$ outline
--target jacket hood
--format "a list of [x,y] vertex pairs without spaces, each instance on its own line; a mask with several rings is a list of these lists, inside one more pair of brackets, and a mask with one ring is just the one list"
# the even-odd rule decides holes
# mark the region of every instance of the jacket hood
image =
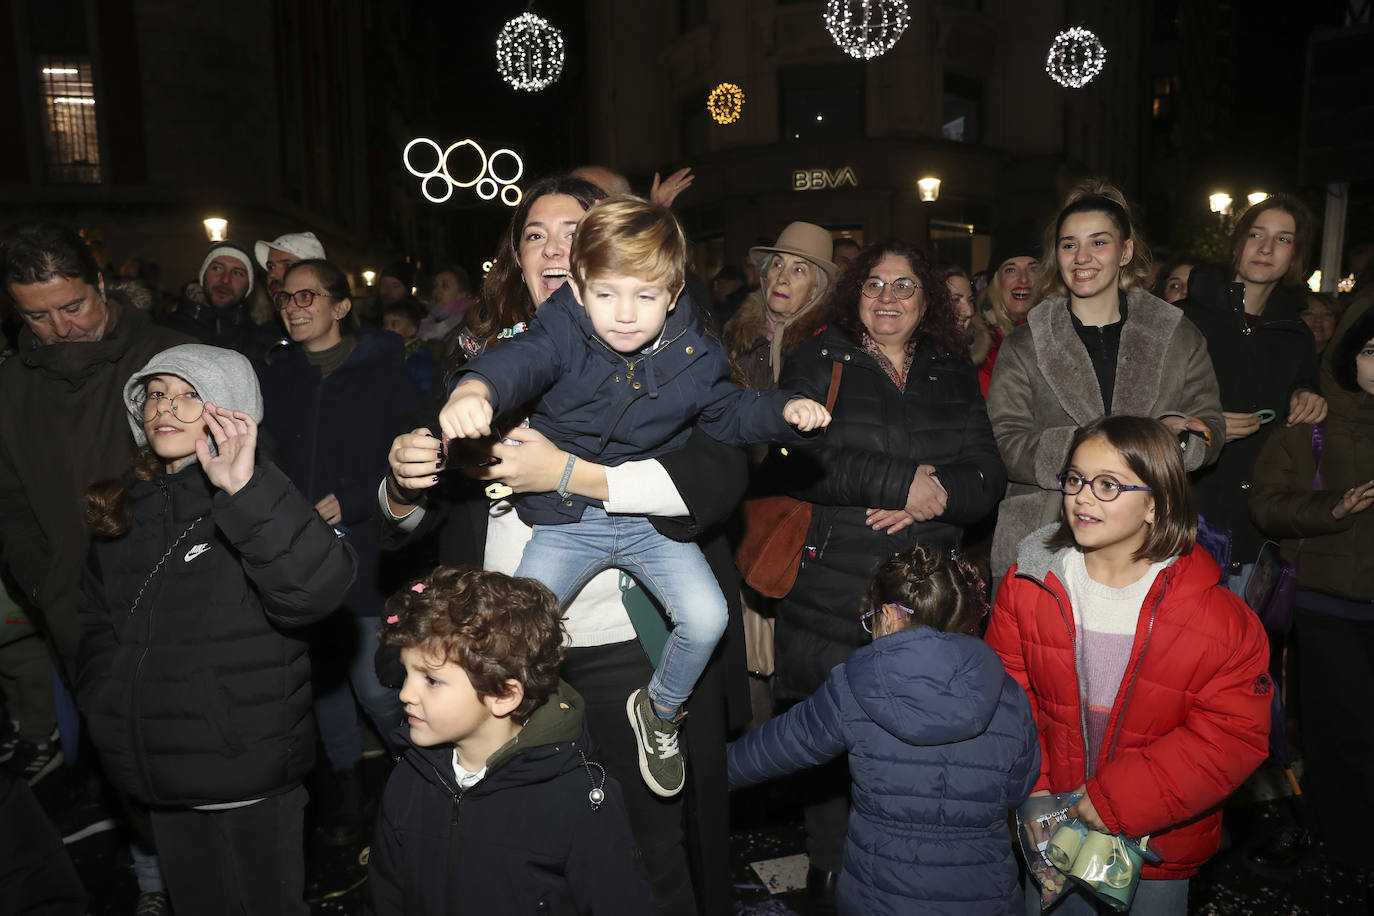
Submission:
[[[201,344],[185,344],[170,348],[158,354],[128,379],[123,388],[124,403],[131,404],[138,391],[150,376],[165,374],[178,376],[192,386],[205,402],[245,413],[260,423],[264,414],[264,406],[256,374],[249,359],[238,352]],[[127,418],[138,446],[148,444],[141,417],[130,411]]]
[[[1052,571],[1062,584],[1066,577],[1063,559],[1071,547],[1057,549],[1046,546],[1046,540],[1058,529],[1058,523],[1052,523],[1036,530],[1022,539],[1018,544],[1016,574],[1038,580],[1043,586]],[[1196,590],[1199,594],[1220,581],[1221,569],[1207,551],[1196,545],[1191,551],[1180,556],[1163,570],[1164,576],[1176,587],[1183,586],[1190,590]]]
[[973,738],[987,729],[999,705],[1005,673],[997,654],[981,640],[969,636],[943,633],[924,625],[875,639],[872,644],[857,649],[846,663],[845,672],[857,703],[875,723],[910,745],[939,745]]
[[1351,424],[1374,425],[1374,398],[1361,389],[1353,391],[1345,388],[1336,381],[1331,363],[1335,353],[1344,349],[1348,342],[1347,338],[1355,332],[1355,324],[1371,307],[1367,301],[1362,305],[1357,303],[1344,315],[1327,348],[1321,375],[1321,392],[1328,402],[1330,416]]

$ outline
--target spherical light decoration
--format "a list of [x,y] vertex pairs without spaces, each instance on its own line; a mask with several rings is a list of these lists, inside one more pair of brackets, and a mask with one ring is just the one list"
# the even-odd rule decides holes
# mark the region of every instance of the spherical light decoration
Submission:
[[1074,27],[1058,34],[1055,38],[1047,57],[1046,72],[1054,81],[1067,88],[1082,88],[1102,71],[1105,64],[1107,51],[1095,33],[1080,27]]
[[532,13],[526,12],[506,23],[497,37],[496,54],[498,70],[503,78],[514,88],[531,92],[545,89],[559,79],[564,65],[564,43],[562,33],[546,20]]
[[728,82],[723,82],[714,88],[709,95],[707,101],[707,108],[710,115],[716,122],[723,125],[733,123],[740,119],[745,99],[744,91],[738,85]]
[[878,57],[892,48],[900,38],[910,21],[908,5],[904,0],[829,0],[824,17],[826,27],[837,46],[853,57],[866,60]]

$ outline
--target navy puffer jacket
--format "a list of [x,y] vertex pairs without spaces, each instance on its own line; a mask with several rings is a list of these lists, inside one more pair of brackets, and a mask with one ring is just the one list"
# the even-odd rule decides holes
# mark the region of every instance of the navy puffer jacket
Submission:
[[1005,672],[996,654],[980,639],[917,627],[876,639],[833,670],[818,693],[730,745],[728,750],[730,787],[742,787],[830,760],[848,751],[852,788],[852,804],[837,901],[842,914],[1016,914],[1024,910],[1006,816],[1028,796],[1040,770],[1040,748],[1030,705],[1024,691]]

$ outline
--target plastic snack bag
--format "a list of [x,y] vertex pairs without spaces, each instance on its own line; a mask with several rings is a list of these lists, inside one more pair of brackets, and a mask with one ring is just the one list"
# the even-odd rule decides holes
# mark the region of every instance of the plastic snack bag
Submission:
[[1054,904],[1064,892],[1069,878],[1098,900],[1118,911],[1128,911],[1135,893],[1144,861],[1159,862],[1159,857],[1147,848],[1148,836],[1136,843],[1123,835],[1110,835],[1093,830],[1068,815],[1068,811],[1082,796],[1074,793],[1029,798],[1017,811],[1018,832],[1026,862],[1042,891],[1042,910]]
[[1078,792],[1029,797],[1016,811],[1017,832],[1024,858],[1032,875],[1041,888],[1041,909],[1046,909],[1055,903],[1064,892],[1068,875],[1054,866],[1046,854],[1052,837],[1060,828],[1071,820],[1067,811],[1082,797]]

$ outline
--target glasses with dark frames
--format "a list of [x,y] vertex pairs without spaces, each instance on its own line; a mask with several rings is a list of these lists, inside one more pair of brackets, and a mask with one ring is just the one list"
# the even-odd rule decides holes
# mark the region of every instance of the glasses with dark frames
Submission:
[[1094,497],[1103,502],[1114,501],[1121,493],[1131,491],[1151,491],[1151,487],[1123,484],[1110,475],[1102,474],[1090,479],[1074,471],[1058,475],[1061,491],[1067,495],[1078,495],[1086,485]]
[[306,288],[292,293],[284,291],[278,292],[274,298],[276,307],[280,310],[285,310],[294,301],[297,306],[304,309],[309,309],[316,298],[335,299],[323,291]]

